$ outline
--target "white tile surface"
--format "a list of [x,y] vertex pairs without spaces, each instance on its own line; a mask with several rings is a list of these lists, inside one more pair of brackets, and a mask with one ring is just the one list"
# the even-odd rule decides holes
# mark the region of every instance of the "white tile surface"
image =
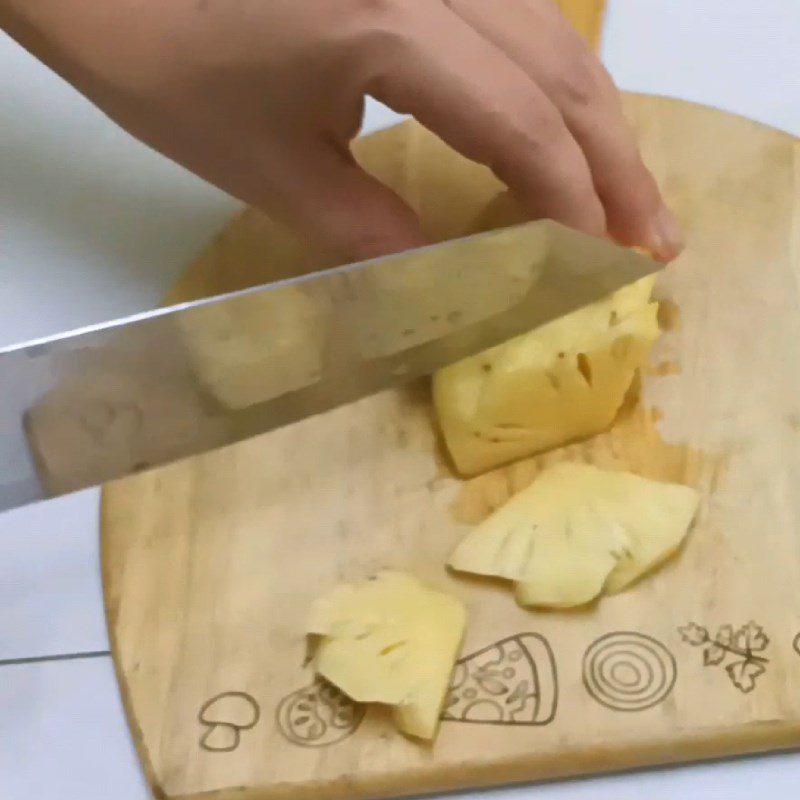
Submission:
[[[98,490],[90,490],[0,515],[0,660],[84,651],[107,650],[108,646],[103,610],[99,565],[98,508]],[[0,729],[4,723],[0,715]]]
[[96,659],[4,667],[0,676],[0,799],[5,800],[149,800],[150,795],[139,769],[125,723],[110,657]]
[[769,800],[793,800],[797,797],[798,779],[797,759],[790,755],[773,755],[759,759],[740,759],[717,764],[696,765],[671,769],[654,770],[590,779],[569,781],[532,787],[520,787],[484,793],[473,793],[471,800],[751,800],[760,788]]
[[[176,273],[236,204],[126,136],[59,80],[0,34],[0,345],[153,306]],[[603,56],[623,88],[682,97],[741,113],[800,135],[800,0],[611,0]],[[108,658],[0,667],[0,800],[145,800],[148,796],[127,733]],[[98,572],[96,491],[0,516],[0,659],[106,648]],[[562,800],[749,800],[755,792],[779,800],[796,796],[800,778],[800,756],[775,756],[470,795],[475,798]],[[368,127],[380,126],[394,118],[375,103],[368,108]]]

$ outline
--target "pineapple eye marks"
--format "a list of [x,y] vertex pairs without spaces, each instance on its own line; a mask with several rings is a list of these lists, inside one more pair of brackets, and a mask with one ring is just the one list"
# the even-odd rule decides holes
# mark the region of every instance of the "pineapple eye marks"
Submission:
[[658,304],[651,301],[653,278],[645,278],[581,309],[498,346],[440,370],[433,378],[434,401],[443,438],[457,471],[461,476],[473,476],[516,460],[600,433],[613,424],[636,377],[649,360],[651,349],[660,333],[657,320]]
[[359,703],[380,703],[392,707],[395,726],[409,736],[427,740],[435,738],[466,622],[466,612],[459,600],[426,586],[409,573],[386,570],[361,583],[340,585],[313,604],[308,625],[308,634],[318,637],[312,663],[316,673]]
[[543,470],[529,487],[513,497],[464,537],[450,557],[449,564],[455,571],[502,578],[514,582],[519,605],[552,608],[569,608],[586,604],[603,594],[620,592],[676,552],[689,530],[699,502],[699,493],[690,487],[648,480],[630,473],[606,471],[586,464],[562,463]]

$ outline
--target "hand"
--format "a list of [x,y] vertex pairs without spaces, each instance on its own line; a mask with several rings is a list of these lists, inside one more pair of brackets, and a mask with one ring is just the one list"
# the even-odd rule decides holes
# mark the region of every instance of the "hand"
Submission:
[[360,128],[365,95],[372,95],[397,111],[409,113],[464,155],[491,168],[533,217],[551,217],[593,235],[609,234],[624,244],[645,246],[664,261],[682,250],[681,233],[644,164],[621,110],[618,93],[608,74],[551,0],[153,0],[0,0],[0,23],[25,46],[56,69],[129,132],[231,194],[280,217],[351,258],[367,257],[423,244],[426,237],[413,213],[399,198],[360,169],[350,154],[349,144]]

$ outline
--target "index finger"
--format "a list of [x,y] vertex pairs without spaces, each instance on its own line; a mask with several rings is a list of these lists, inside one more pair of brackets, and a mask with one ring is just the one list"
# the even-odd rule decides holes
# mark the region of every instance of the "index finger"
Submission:
[[606,232],[605,214],[585,157],[556,107],[525,71],[442,3],[396,3],[390,19],[384,21],[387,33],[367,56],[366,68],[370,70],[367,86],[368,92],[397,111],[410,113],[464,156],[491,168],[533,217],[549,217],[598,237]]
[[[645,246],[662,259],[669,260],[679,254],[682,244],[681,232],[663,201],[658,186],[642,160],[636,141],[623,113],[618,90],[600,62],[552,0],[498,0],[490,7],[482,0],[450,0],[450,7],[469,24],[499,47],[539,85],[558,109],[588,161],[596,189],[606,211],[609,232],[624,244]],[[531,36],[538,36],[541,46],[531,47]]]

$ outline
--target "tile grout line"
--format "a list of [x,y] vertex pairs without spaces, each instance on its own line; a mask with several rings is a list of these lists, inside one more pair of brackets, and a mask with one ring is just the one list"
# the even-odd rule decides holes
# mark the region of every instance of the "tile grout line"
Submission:
[[0,659],[0,667],[38,663],[85,659],[103,657],[112,655],[109,649],[102,651],[89,651],[72,653],[38,656],[4,659]]

